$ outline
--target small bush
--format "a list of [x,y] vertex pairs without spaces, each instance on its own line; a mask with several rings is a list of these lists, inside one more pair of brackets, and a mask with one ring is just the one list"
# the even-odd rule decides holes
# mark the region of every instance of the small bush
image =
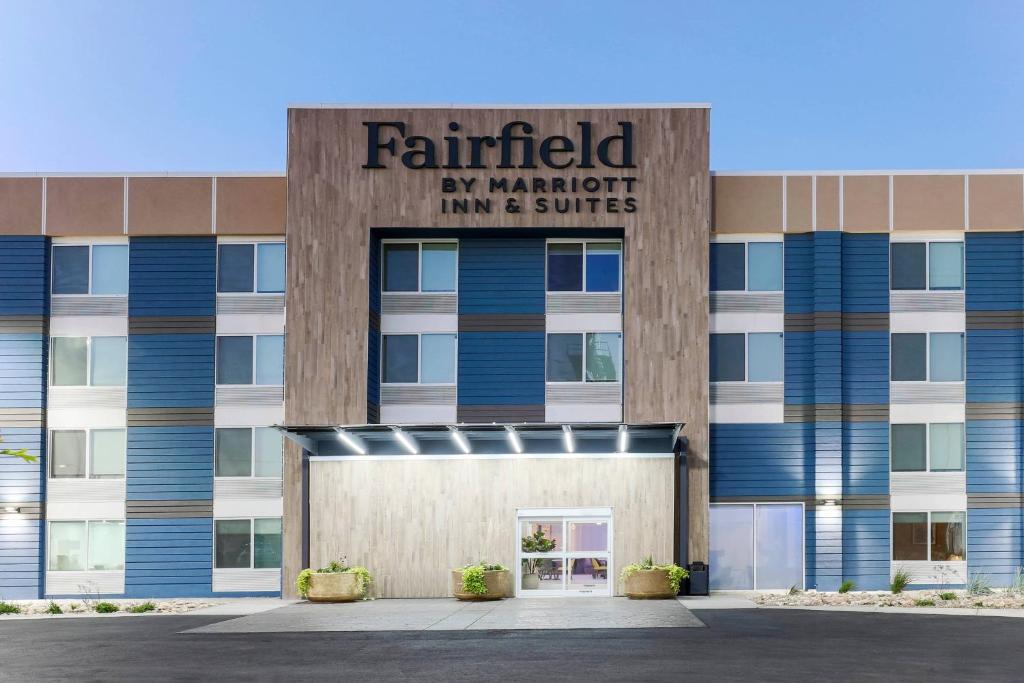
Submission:
[[98,613],[114,613],[120,611],[117,605],[113,603],[104,601],[98,603],[94,606],[94,610]]
[[838,590],[839,594],[844,594],[849,592],[855,589],[856,585],[854,581],[850,580],[844,580],[841,584]]
[[930,599],[918,599],[914,601],[915,606],[920,607],[934,607],[936,603]]
[[984,607],[984,603],[980,601],[978,601],[972,604],[976,608],[980,608]]
[[55,602],[51,601],[45,610],[47,614],[63,614],[63,610],[60,605]]
[[900,594],[911,582],[911,578],[907,572],[903,569],[899,569],[893,576],[890,586],[890,589],[893,594]]
[[80,610],[81,606],[79,603],[75,603],[73,602],[69,604],[69,610],[72,612],[77,612]]
[[10,603],[4,601],[0,601],[0,614],[20,614],[21,610],[20,606]]
[[957,599],[957,593],[946,591],[948,592],[943,592],[939,593],[939,598],[944,601],[949,601]]
[[127,609],[128,612],[135,614],[150,612],[156,610],[156,606],[151,600],[143,603],[130,606]]
[[1020,594],[1024,594],[1024,567],[1018,567],[1015,571],[1009,591]]
[[990,595],[993,591],[988,576],[982,573],[975,573],[970,575],[967,587],[968,594],[974,596],[979,596]]
[[789,589],[789,595],[797,595],[803,592],[795,585],[792,585]]

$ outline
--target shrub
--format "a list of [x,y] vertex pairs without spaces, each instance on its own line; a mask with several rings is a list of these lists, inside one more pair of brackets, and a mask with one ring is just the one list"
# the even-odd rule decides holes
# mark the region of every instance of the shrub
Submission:
[[890,585],[890,589],[893,594],[901,593],[912,581],[910,576],[905,570],[901,568],[894,574]]
[[15,604],[3,601],[0,601],[0,614],[17,614],[21,613],[21,607]]
[[502,565],[498,564],[489,564],[482,561],[474,565],[468,565],[462,568],[462,581],[461,588],[463,592],[470,593],[476,595],[483,595],[487,594],[487,590],[484,573],[487,571],[502,571],[507,569]]
[[143,603],[130,606],[127,609],[128,612],[136,614],[149,612],[156,610],[156,606],[152,601],[148,601]]
[[851,580],[844,580],[841,584],[838,590],[839,594],[845,594],[856,588],[855,582]]
[[948,592],[943,592],[939,593],[939,598],[944,601],[949,601],[957,599],[956,593],[947,591]]
[[331,561],[328,566],[315,570],[308,568],[301,571],[297,577],[295,584],[297,592],[304,598],[308,595],[311,575],[315,573],[327,574],[332,573],[353,573],[358,576],[359,590],[362,597],[366,596],[372,581],[372,576],[366,568],[358,566],[348,566],[345,558],[343,557],[338,561]]
[[104,601],[98,603],[94,606],[94,610],[98,613],[114,613],[119,611],[118,606],[113,603]]
[[637,571],[662,570],[667,570],[669,583],[670,587],[673,592],[678,593],[680,587],[681,581],[690,575],[687,570],[675,564],[655,564],[652,556],[649,555],[639,563],[635,563],[625,566],[621,572],[621,579],[624,581]]
[[915,606],[922,607],[934,607],[936,603],[930,599],[918,599],[914,601]]
[[1024,567],[1018,567],[1015,571],[1011,584],[1010,589],[1012,592],[1024,594]]
[[976,608],[980,608],[984,607],[984,603],[980,601],[976,601],[978,602],[974,602],[973,605]]
[[792,596],[793,595],[797,595],[804,592],[800,589],[794,584],[789,589],[788,594]]
[[55,602],[51,601],[45,610],[47,614],[63,614],[63,609]]
[[980,573],[975,573],[970,575],[967,586],[967,591],[969,595],[978,596],[988,595],[992,593],[991,583],[986,574]]

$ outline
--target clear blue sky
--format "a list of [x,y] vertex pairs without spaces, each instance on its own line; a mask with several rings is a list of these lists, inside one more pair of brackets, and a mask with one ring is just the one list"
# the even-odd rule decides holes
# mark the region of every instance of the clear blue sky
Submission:
[[728,1],[617,2],[386,0],[337,2],[0,0],[0,171],[284,170],[288,103],[533,103],[707,102],[712,105],[712,169],[1024,168],[1024,3],[1018,0]]

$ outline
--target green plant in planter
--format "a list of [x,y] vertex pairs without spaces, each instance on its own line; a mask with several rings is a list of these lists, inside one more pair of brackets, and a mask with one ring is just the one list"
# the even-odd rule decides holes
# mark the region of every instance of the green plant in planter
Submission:
[[[550,552],[556,549],[556,540],[547,538],[543,529],[539,529],[532,534],[522,537],[521,542],[521,548],[523,553],[539,553]],[[535,574],[544,558],[527,558],[523,560],[525,564],[527,574]]]
[[331,561],[327,566],[315,570],[308,568],[301,571],[297,577],[295,584],[297,592],[304,598],[308,596],[311,574],[350,573],[357,575],[360,595],[365,598],[373,581],[372,576],[365,567],[348,565],[345,556],[336,561]]
[[462,574],[462,579],[461,588],[463,592],[478,595],[487,595],[487,589],[485,575],[485,571],[504,571],[508,569],[501,564],[488,564],[482,561],[474,565],[467,565],[461,568]]
[[652,556],[649,555],[639,563],[630,564],[624,567],[621,572],[621,579],[624,581],[638,571],[665,570],[668,572],[668,578],[670,587],[674,592],[678,593],[680,587],[681,581],[689,576],[689,571],[675,564],[655,564]]

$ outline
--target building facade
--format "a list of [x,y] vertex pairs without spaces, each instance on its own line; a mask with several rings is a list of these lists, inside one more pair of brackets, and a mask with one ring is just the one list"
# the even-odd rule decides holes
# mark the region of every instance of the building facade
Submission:
[[[520,108],[406,108],[294,107],[288,112],[288,171],[279,175],[5,175],[0,181],[0,448],[26,449],[37,462],[0,456],[0,599],[96,594],[131,597],[289,594],[298,570],[343,556],[374,571],[379,596],[445,596],[450,568],[481,559],[515,566],[517,595],[615,595],[617,567],[645,556],[708,564],[712,589],[836,589],[846,579],[863,589],[883,588],[901,568],[920,586],[962,586],[973,573],[1007,585],[1024,562],[1022,431],[1024,393],[1024,173],[1017,171],[712,173],[708,163],[709,109],[703,106]],[[521,541],[537,532],[555,544],[547,551]]]

